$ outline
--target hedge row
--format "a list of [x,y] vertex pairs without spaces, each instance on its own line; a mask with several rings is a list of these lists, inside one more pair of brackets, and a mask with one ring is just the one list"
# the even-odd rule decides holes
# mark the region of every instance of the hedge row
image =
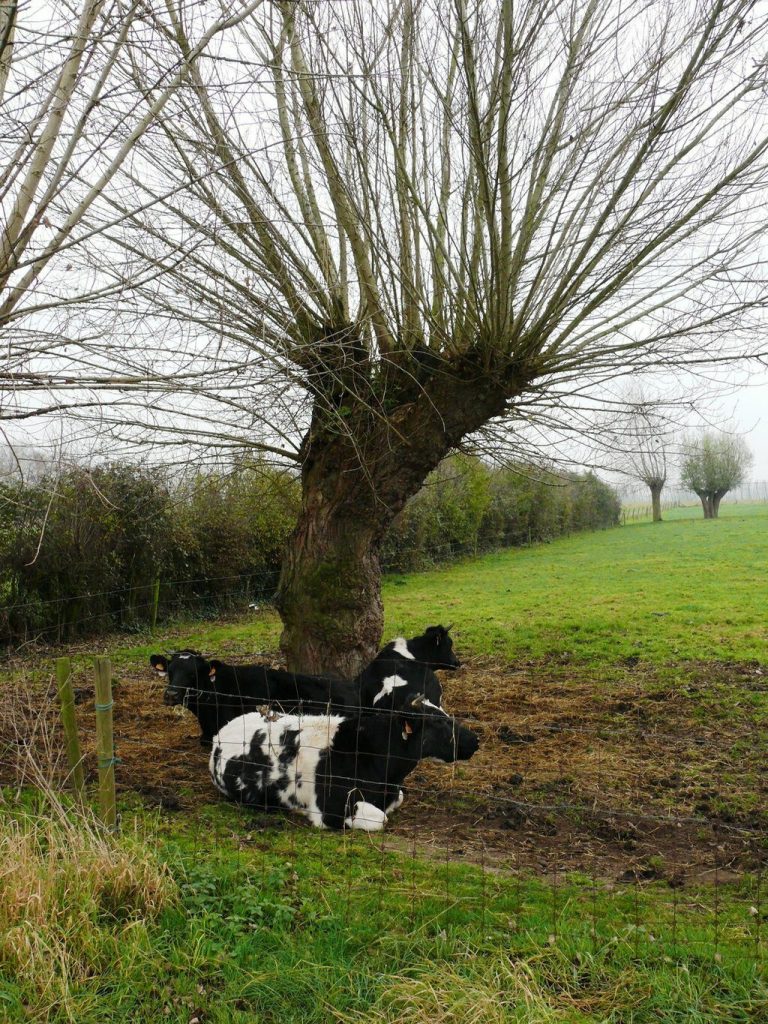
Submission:
[[444,462],[427,480],[421,491],[409,501],[389,532],[382,551],[384,568],[395,570],[417,569],[458,556],[509,546],[519,546],[553,539],[576,531],[601,529],[619,524],[621,505],[615,491],[592,474],[557,474],[529,466],[492,468],[474,457],[458,456]]
[[[122,463],[89,471],[74,469],[55,479],[43,479],[33,484],[0,483],[0,643],[12,644],[34,639],[53,641],[152,623],[153,619],[188,611],[205,614],[270,598],[277,583],[282,549],[295,523],[300,501],[299,483],[293,475],[264,466],[225,475],[211,474],[171,487],[159,473]],[[415,569],[465,553],[549,539],[574,530],[599,528],[617,524],[620,506],[613,491],[594,477],[560,476],[520,469],[492,469],[475,459],[460,456],[446,461],[402,511],[386,539],[382,552],[385,569]]]
[[[240,606],[274,593],[283,546],[295,522],[299,506],[299,486],[294,477],[265,467],[228,475],[208,475],[178,486],[169,486],[158,473],[128,465],[110,465],[88,472],[76,468],[55,480],[44,479],[32,486],[0,485],[0,641],[13,642],[37,636],[50,641],[148,624],[156,614],[161,617],[188,610],[205,614],[233,605]],[[155,608],[156,583],[161,582]]]

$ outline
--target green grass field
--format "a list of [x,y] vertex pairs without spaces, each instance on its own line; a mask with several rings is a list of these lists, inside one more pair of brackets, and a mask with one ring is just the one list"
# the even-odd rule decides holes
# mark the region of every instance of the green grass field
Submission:
[[[164,1020],[185,1024],[320,1024],[327,1021],[489,1022],[595,1024],[599,1022],[737,1024],[768,1020],[768,984],[762,959],[761,917],[746,910],[758,896],[755,878],[720,893],[716,909],[710,891],[634,885],[604,887],[586,879],[533,880],[456,865],[394,856],[365,835],[333,836],[305,829],[277,829],[274,823],[221,804],[182,821],[124,807],[123,834],[104,869],[108,884],[98,884],[79,846],[79,859],[49,861],[50,838],[42,845],[40,870],[53,879],[59,912],[38,923],[32,915],[0,935],[0,1020],[72,1021],[81,1024],[141,1024]],[[0,889],[20,907],[23,888],[8,857],[0,874]],[[153,887],[151,870],[128,871],[136,844],[159,865]],[[132,889],[133,874],[155,897],[147,909],[138,883]],[[31,942],[30,917],[42,942]],[[109,875],[114,861],[120,869],[117,879]]]
[[671,510],[662,524],[648,522],[594,534],[582,534],[547,545],[509,550],[434,573],[390,579],[386,589],[389,632],[408,631],[425,619],[455,619],[462,645],[512,658],[570,652],[577,658],[611,660],[632,656],[659,661],[674,659],[766,659],[768,648],[768,505],[724,506],[721,519],[707,522],[691,508]]
[[[722,885],[621,882],[614,879],[525,873],[393,852],[380,838],[319,832],[247,813],[223,803],[202,806],[194,813],[153,812],[136,796],[122,804],[124,856],[148,857],[168,888],[149,906],[137,882],[135,894],[116,902],[114,881],[68,904],[68,893],[83,893],[87,856],[53,858],[54,841],[25,842],[22,867],[18,831],[33,830],[46,814],[44,797],[7,791],[0,845],[0,1021],[71,1021],[80,1024],[292,1024],[337,1021],[551,1024],[740,1024],[768,1022],[768,978],[765,961],[768,915],[762,872],[744,873]],[[768,506],[723,506],[721,520],[706,523],[691,509],[675,510],[663,524],[644,523],[491,555],[427,573],[386,579],[387,635],[418,633],[426,624],[453,620],[459,653],[503,662],[545,664],[548,658],[583,665],[608,679],[628,659],[638,658],[674,681],[691,670],[681,666],[755,660],[765,664],[768,635]],[[156,637],[105,645],[118,668],[143,662],[150,650],[182,644],[242,655],[276,649],[278,621],[269,613],[229,623],[177,623]],[[713,736],[724,716],[744,714],[765,719],[768,694],[729,685],[702,692],[696,714],[710,716]],[[40,902],[42,878],[49,878],[54,909],[32,935],[24,911]]]
[[[386,636],[419,633],[426,624],[453,621],[458,644],[465,650],[516,659],[569,653],[576,658],[613,662],[632,656],[659,662],[686,659],[768,660],[768,505],[725,505],[718,520],[706,522],[694,508],[673,509],[662,524],[647,522],[593,534],[580,534],[548,544],[512,549],[427,572],[385,578]],[[248,624],[242,621],[221,626],[187,624],[169,633],[166,641],[246,652],[276,650],[280,627],[278,617],[267,612]],[[130,655],[149,653],[151,644],[129,648]]]

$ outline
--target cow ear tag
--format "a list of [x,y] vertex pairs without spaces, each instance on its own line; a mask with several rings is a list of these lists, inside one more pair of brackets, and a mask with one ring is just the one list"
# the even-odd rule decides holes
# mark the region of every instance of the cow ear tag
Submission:
[[413,733],[413,728],[411,724],[406,721],[403,729],[402,734],[403,740],[407,740],[408,736]]
[[209,671],[209,678],[214,679],[215,679],[216,673],[216,669],[215,667],[211,667]]

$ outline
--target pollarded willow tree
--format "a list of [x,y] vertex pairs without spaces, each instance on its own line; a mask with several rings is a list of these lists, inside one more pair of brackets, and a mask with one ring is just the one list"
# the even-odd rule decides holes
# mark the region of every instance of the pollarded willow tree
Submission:
[[720,503],[725,495],[744,481],[754,458],[745,440],[741,436],[709,431],[696,436],[689,437],[684,445],[681,469],[681,485],[697,494],[701,502],[705,519],[719,518]]
[[116,223],[89,256],[101,279],[120,289],[120,308],[105,305],[113,343],[82,348],[82,359],[118,397],[101,421],[122,437],[226,451],[251,447],[298,465],[304,505],[283,565],[279,596],[284,648],[291,667],[351,673],[373,652],[383,631],[378,548],[389,523],[441,459],[468,438],[508,436],[538,414],[545,424],[576,417],[616,375],[728,360],[750,351],[744,328],[760,304],[757,276],[766,172],[766,11],[750,0],[628,0],[624,4],[584,0],[350,0],[344,3],[266,0],[203,50],[199,45],[218,9],[214,3],[148,0],[129,32],[132,86],[151,110],[173,68],[186,73],[98,204]]
[[630,388],[624,395],[621,403],[610,419],[603,420],[603,445],[608,448],[608,463],[610,468],[647,486],[650,492],[653,522],[662,521],[661,495],[666,482],[672,451],[673,434],[679,430],[679,409],[660,396],[654,399],[644,389]]
[[661,495],[667,478],[667,452],[662,438],[653,429],[653,424],[649,423],[647,415],[640,415],[635,422],[634,449],[629,455],[634,477],[646,485],[650,490],[652,509],[652,522],[662,522]]

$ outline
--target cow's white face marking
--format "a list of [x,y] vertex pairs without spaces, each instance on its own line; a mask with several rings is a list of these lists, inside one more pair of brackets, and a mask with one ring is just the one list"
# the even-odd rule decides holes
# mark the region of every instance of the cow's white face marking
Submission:
[[181,653],[176,655],[176,657],[180,660],[186,660],[192,657],[193,657],[193,655],[189,653]]
[[372,703],[375,704],[384,697],[390,695],[396,687],[407,685],[407,680],[397,675],[393,675],[382,680],[382,689],[374,697]]
[[436,710],[443,714],[445,717],[449,717],[447,712],[440,706],[435,705],[430,701],[425,698],[421,702],[422,706],[428,707]]
[[395,639],[393,642],[393,650],[399,655],[406,659],[415,660],[415,657],[408,648],[406,639],[401,637]]
[[363,801],[357,801],[354,807],[353,816],[345,818],[345,826],[348,828],[372,832],[377,831],[382,831],[387,822],[387,817],[386,813],[369,802]]

